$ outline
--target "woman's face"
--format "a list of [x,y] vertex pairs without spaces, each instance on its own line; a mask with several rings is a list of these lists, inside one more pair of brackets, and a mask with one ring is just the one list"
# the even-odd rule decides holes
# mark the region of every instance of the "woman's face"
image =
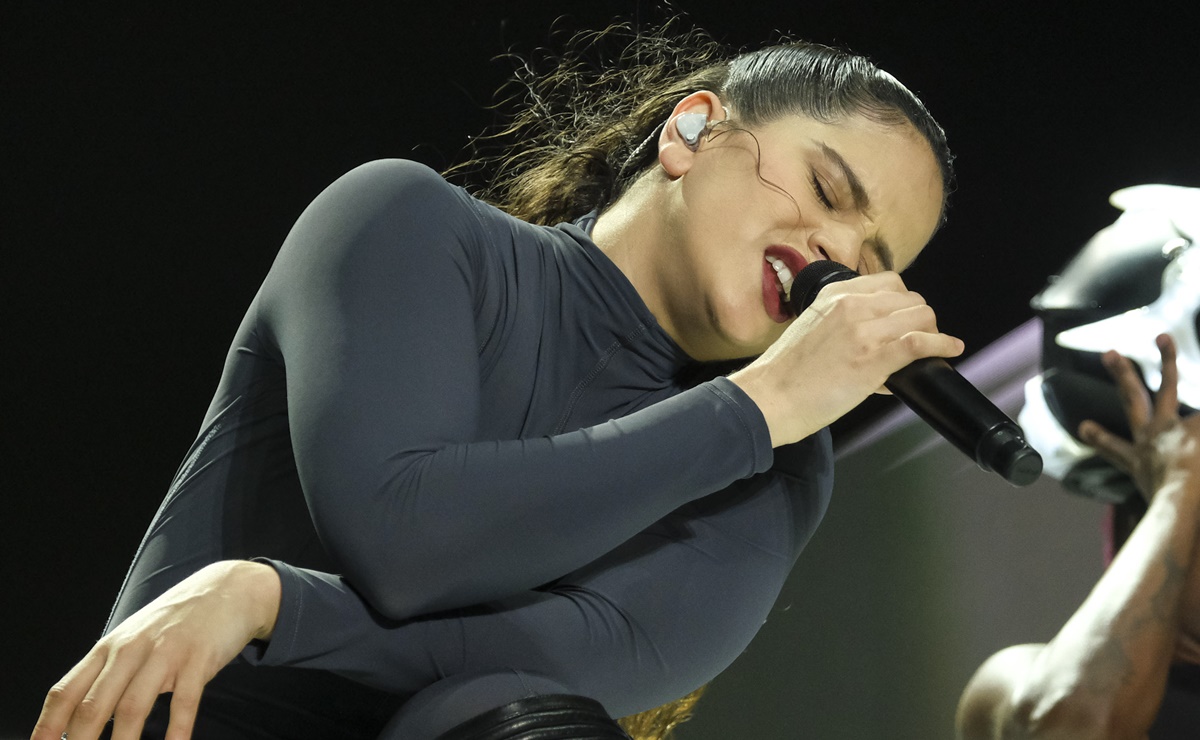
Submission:
[[660,267],[661,308],[669,330],[691,356],[704,360],[750,356],[764,352],[794,318],[783,301],[777,275],[780,267],[794,275],[809,262],[832,259],[865,274],[908,267],[928,241],[939,223],[943,197],[940,169],[928,143],[910,126],[888,126],[857,116],[831,124],[800,116],[790,116],[755,128],[752,133],[716,126],[695,151],[684,153],[686,164],[672,183],[669,232],[677,236],[661,253],[664,262]]

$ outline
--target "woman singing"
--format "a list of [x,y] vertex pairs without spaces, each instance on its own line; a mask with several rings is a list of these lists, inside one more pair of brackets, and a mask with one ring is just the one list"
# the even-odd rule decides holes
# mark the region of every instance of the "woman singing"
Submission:
[[[540,83],[512,127],[519,144],[485,163],[496,176],[478,198],[411,161],[374,161],[350,171],[317,197],[296,222],[239,327],[203,425],[138,550],[102,640],[49,693],[34,740],[92,740],[113,716],[112,737],[207,738],[463,738],[494,721],[497,706],[535,714],[558,705],[602,707],[600,723],[674,701],[713,678],[747,647],[825,511],[833,480],[828,426],[918,357],[959,355],[963,343],[938,331],[934,313],[899,277],[942,223],[952,163],[942,130],[911,91],[863,58],[808,43],[789,43],[730,57],[698,34],[641,33],[622,66],[579,81],[578,54]],[[798,319],[785,300],[794,275],[816,260],[836,260],[863,275],[831,286]]]

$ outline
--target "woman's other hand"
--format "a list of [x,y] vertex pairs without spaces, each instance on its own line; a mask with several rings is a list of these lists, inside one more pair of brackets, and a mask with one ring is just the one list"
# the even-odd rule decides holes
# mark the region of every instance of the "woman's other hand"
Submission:
[[918,359],[931,356],[955,357],[965,348],[960,339],[938,332],[935,314],[920,295],[907,289],[896,272],[882,272],[828,285],[772,346],[753,363],[729,377],[756,402],[767,421],[774,447],[798,441],[835,421],[882,387],[890,375]]
[[65,731],[72,740],[95,740],[111,716],[114,720],[112,740],[132,740],[139,737],[145,720],[160,693],[172,692],[167,740],[189,739],[204,685],[253,639],[268,639],[273,631],[280,600],[280,580],[271,566],[242,560],[214,563],[193,574],[129,617],[104,638],[50,690],[30,740],[59,740]]

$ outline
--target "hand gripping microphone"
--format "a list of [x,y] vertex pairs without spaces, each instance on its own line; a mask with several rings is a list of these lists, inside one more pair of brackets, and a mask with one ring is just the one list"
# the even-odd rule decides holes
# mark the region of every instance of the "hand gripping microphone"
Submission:
[[[1025,440],[1019,427],[941,357],[926,357],[918,360],[892,374],[884,386],[939,433],[977,463],[984,471],[994,471],[1015,486],[1029,485],[1039,477],[1042,469],[1042,458]],[[845,266],[830,260],[820,260],[807,265],[793,280],[788,306],[798,315],[814,301],[820,290],[828,284],[857,277],[858,273]]]

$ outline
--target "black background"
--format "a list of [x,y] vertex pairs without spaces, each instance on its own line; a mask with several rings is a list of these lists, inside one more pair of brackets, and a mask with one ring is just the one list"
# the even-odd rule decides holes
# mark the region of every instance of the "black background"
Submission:
[[[0,733],[18,735],[31,727],[45,690],[95,641],[133,552],[204,412],[234,329],[293,219],[326,184],[355,165],[379,157],[410,157],[443,169],[492,118],[484,108],[510,68],[491,58],[509,49],[526,53],[545,42],[556,17],[565,28],[603,27],[612,17],[651,20],[650,4],[629,2],[548,3],[443,1],[344,6],[329,3],[105,5],[56,2],[5,4],[0,11],[0,112],[3,154],[0,235],[4,256],[4,453],[0,518],[5,601],[0,676]],[[1107,13],[1097,4],[820,1],[770,4],[680,1],[695,22],[734,47],[754,46],[783,32],[864,52],[919,93],[947,131],[959,165],[949,222],[905,279],[938,310],[941,326],[978,350],[1030,316],[1028,300],[1089,236],[1116,216],[1106,197],[1118,187],[1145,182],[1200,185],[1196,140],[1200,109],[1194,31],[1179,3],[1144,3]]]

